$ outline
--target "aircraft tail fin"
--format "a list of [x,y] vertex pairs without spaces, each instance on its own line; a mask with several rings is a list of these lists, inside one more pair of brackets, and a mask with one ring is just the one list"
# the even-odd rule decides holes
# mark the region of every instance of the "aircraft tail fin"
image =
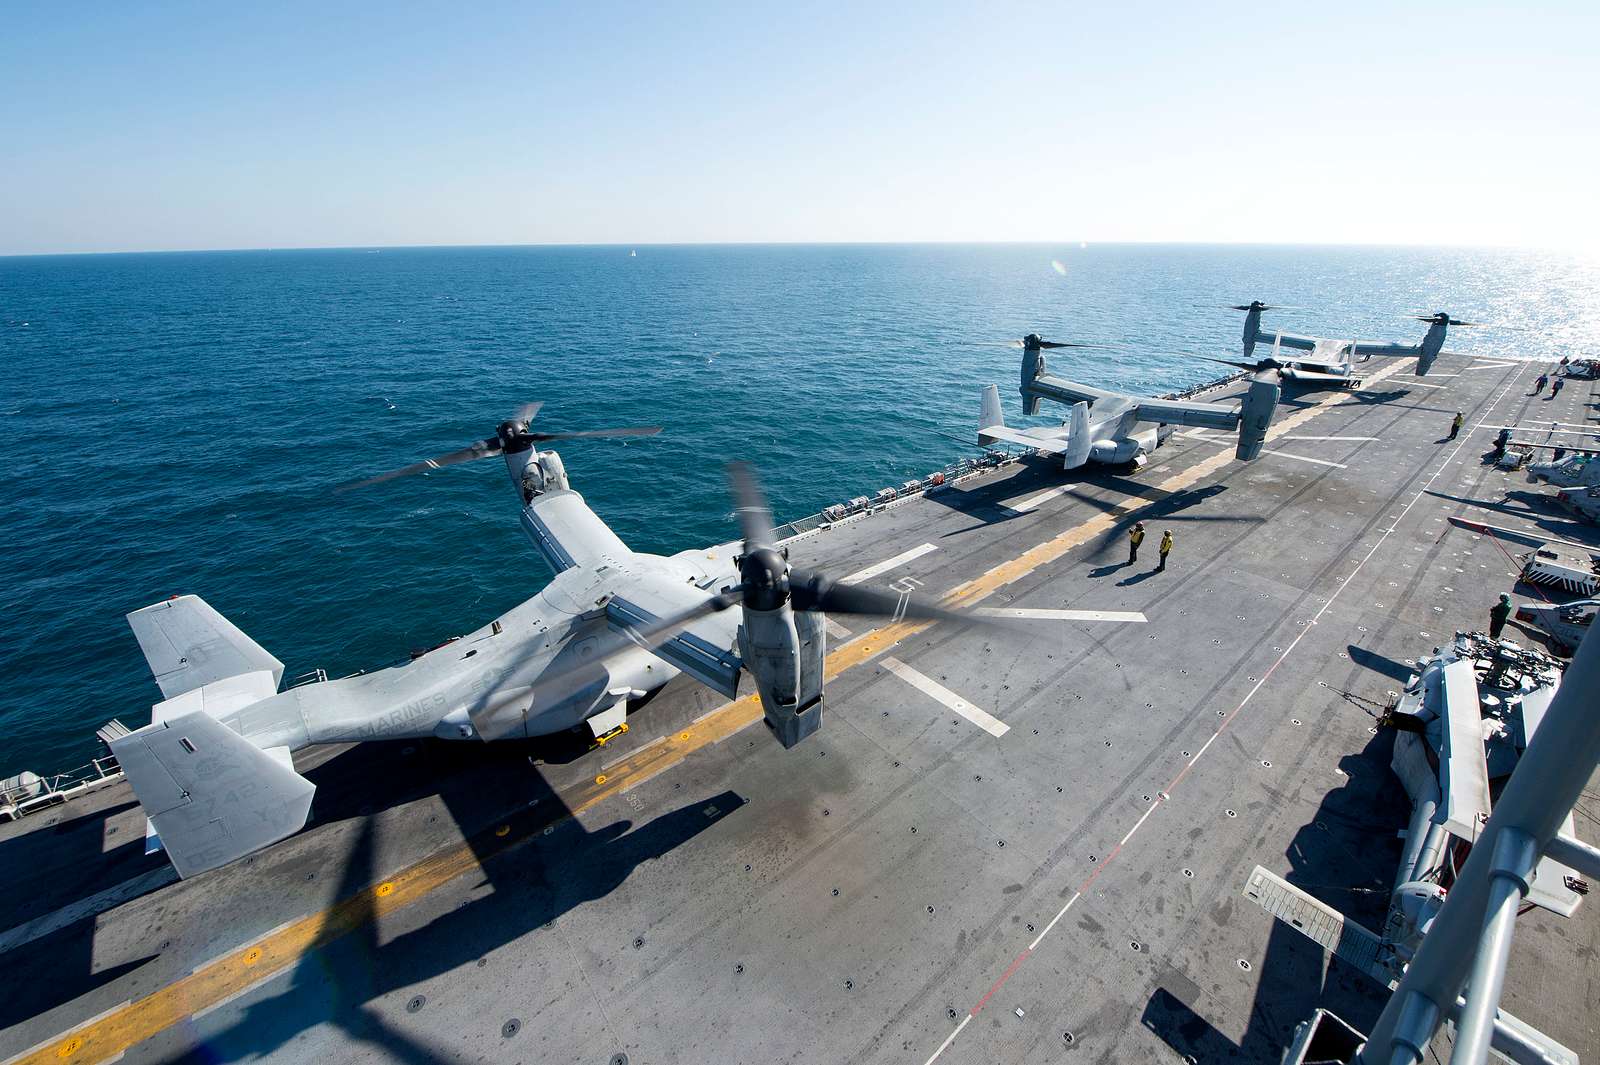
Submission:
[[1068,433],[1066,449],[1063,453],[1063,470],[1069,470],[1083,466],[1089,459],[1092,443],[1089,424],[1090,420],[1089,404],[1085,402],[1077,402],[1071,407],[1068,422]]
[[997,385],[991,384],[983,389],[981,397],[981,410],[978,427],[979,433],[979,442],[986,445],[994,443],[997,438],[986,436],[984,430],[991,428],[1005,428],[1005,422]]
[[170,699],[210,683],[248,673],[270,672],[274,689],[281,682],[284,664],[262,648],[197,595],[180,595],[129,613],[127,618],[165,698]]
[[294,771],[285,751],[273,752],[258,747],[201,710],[154,723],[112,741],[110,746],[181,878],[219,867],[289,836],[301,828],[308,817],[315,786]]

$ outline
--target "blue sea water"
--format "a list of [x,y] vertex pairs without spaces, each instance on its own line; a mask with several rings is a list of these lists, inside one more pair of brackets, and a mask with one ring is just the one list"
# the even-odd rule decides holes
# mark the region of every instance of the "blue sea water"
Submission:
[[1600,275],[1594,263],[1560,255],[1492,250],[1071,245],[669,246],[383,249],[0,258],[0,463],[8,487],[0,521],[0,774],[78,766],[95,752],[92,730],[111,717],[142,725],[158,693],[122,614],[177,592],[199,593],[298,673],[322,665],[333,675],[379,664],[478,625],[535,592],[548,576],[520,531],[504,464],[489,461],[336,496],[333,486],[483,438],[520,402],[544,400],[540,429],[662,424],[655,439],[572,443],[560,448],[574,485],[632,546],[667,552],[733,538],[721,464],[740,456],[758,465],[781,520],[942,467],[973,437],[980,385],[997,381],[1014,417],[1018,351],[995,343],[1030,331],[1116,347],[1052,355],[1052,365],[1092,383],[1161,393],[1228,372],[1192,356],[1238,354],[1241,318],[1221,305],[1259,298],[1304,308],[1276,319],[1283,327],[1335,336],[1418,338],[1423,327],[1399,316],[1437,307],[1504,327],[1453,333],[1450,348],[1546,358],[1600,354]]

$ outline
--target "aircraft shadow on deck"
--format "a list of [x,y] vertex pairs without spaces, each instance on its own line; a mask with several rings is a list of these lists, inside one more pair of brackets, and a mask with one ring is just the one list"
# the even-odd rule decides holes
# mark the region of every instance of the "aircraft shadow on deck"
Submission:
[[[9,872],[11,895],[7,902],[4,929],[17,928],[58,908],[84,900],[111,886],[146,875],[166,864],[165,854],[145,856],[143,833],[106,824],[112,818],[125,813],[137,805],[131,801],[69,817],[51,827],[28,831],[0,842],[0,868]],[[7,969],[30,978],[9,981],[5,994],[0,996],[0,1029],[10,1028],[124,976],[158,957],[158,952],[101,970],[94,969],[95,923],[86,917],[17,947],[0,956]],[[48,888],[32,891],[27,884],[36,877]],[[128,831],[127,838],[117,843],[107,832]]]
[[[316,946],[303,954],[282,990],[247,1007],[236,1023],[170,1060],[201,1063],[270,1054],[313,1026],[332,1023],[354,1042],[379,1048],[398,1060],[423,1065],[457,1060],[458,1048],[446,1048],[402,1029],[425,1027],[427,1004],[422,995],[379,1007],[374,999],[470,965],[589,900],[602,898],[622,884],[642,862],[665,855],[741,807],[748,800],[728,790],[664,814],[636,828],[621,820],[592,833],[568,816],[566,807],[518,752],[521,772],[477,771],[439,791],[462,827],[492,894],[475,899],[411,931],[379,941],[371,887],[376,881],[377,822],[367,820],[348,855],[337,894],[341,902],[327,910]],[[503,837],[491,826],[470,834],[464,829],[486,813],[484,794],[495,796],[487,804],[501,811],[515,804],[521,812],[491,818],[511,827]],[[394,1018],[409,1012],[422,1013],[424,1024],[398,1025]],[[494,1031],[510,1018],[484,1017],[482,1023]]]
[[1390,658],[1354,644],[1348,644],[1346,649],[1352,663],[1401,683],[1406,682],[1415,670],[1413,665]]
[[[1517,489],[1506,492],[1503,502],[1476,499],[1428,489],[1428,495],[1531,521],[1535,526],[1557,538],[1581,541],[1594,539],[1594,532],[1575,517],[1559,508],[1552,495]],[[1510,544],[1506,548],[1513,556],[1531,549],[1524,545]]]
[[[1242,907],[1254,925],[1258,915],[1271,923],[1243,1036],[1236,1042],[1200,1014],[1205,996],[1190,978],[1173,969],[1163,976],[1140,1016],[1141,1023],[1179,1054],[1201,1062],[1225,1060],[1279,1063],[1298,1023],[1309,1018],[1316,1007],[1326,1008],[1360,1030],[1370,1031],[1388,997],[1387,990],[1365,973],[1325,954],[1317,944],[1281,922],[1253,912],[1256,906],[1241,895],[1249,871],[1242,863],[1232,871],[1238,882],[1223,885],[1211,916],[1225,926]],[[1391,730],[1381,730],[1359,754],[1339,760],[1347,782],[1325,794],[1311,820],[1296,833],[1285,853],[1291,868],[1284,878],[1369,929],[1381,929],[1401,849],[1395,832],[1408,821],[1409,803],[1402,786],[1389,769],[1394,736]],[[1294,802],[1302,785],[1298,785],[1281,800]],[[1232,968],[1236,959],[1214,959]]]

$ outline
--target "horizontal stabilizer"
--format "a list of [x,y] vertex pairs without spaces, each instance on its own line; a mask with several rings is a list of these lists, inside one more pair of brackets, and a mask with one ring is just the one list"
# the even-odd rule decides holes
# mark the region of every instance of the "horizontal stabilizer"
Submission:
[[127,618],[165,698],[170,699],[210,683],[248,673],[270,672],[273,691],[281,681],[284,664],[258,645],[201,598],[194,595],[183,595],[128,613]]
[[1059,438],[1049,438],[1029,435],[1028,433],[1007,428],[1003,426],[987,426],[979,430],[979,442],[986,445],[997,442],[1006,442],[1037,449],[1048,454],[1063,454],[1067,449],[1067,442]]
[[187,877],[218,867],[289,836],[301,828],[308,817],[315,786],[293,770],[284,757],[262,750],[201,710],[154,723],[112,742],[111,748],[180,877]]

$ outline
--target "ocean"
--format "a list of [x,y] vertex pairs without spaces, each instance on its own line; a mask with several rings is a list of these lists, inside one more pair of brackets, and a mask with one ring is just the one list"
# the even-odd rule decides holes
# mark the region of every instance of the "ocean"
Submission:
[[122,615],[175,593],[197,593],[285,662],[290,676],[321,666],[333,676],[383,664],[481,624],[540,589],[549,576],[521,532],[504,464],[494,459],[336,495],[334,486],[485,438],[521,402],[544,401],[536,429],[661,424],[660,437],[560,445],[574,487],[635,548],[668,553],[735,537],[721,466],[737,456],[759,468],[780,521],[932,471],[971,449],[982,384],[999,382],[1009,417],[1025,424],[1016,394],[1019,352],[1002,344],[1029,332],[1108,346],[1051,353],[1052,368],[1093,384],[1159,394],[1230,372],[1195,355],[1239,356],[1242,315],[1222,307],[1256,298],[1300,308],[1267,319],[1286,329],[1332,336],[1416,340],[1425,328],[1404,315],[1438,308],[1495,326],[1452,331],[1448,348],[1542,359],[1600,354],[1600,266],[1561,254],[1488,250],[1349,247],[1069,245],[526,247],[261,251],[0,258],[0,457],[8,487],[0,521],[0,773],[65,771],[98,752],[92,731],[111,717],[137,728],[160,695]]

